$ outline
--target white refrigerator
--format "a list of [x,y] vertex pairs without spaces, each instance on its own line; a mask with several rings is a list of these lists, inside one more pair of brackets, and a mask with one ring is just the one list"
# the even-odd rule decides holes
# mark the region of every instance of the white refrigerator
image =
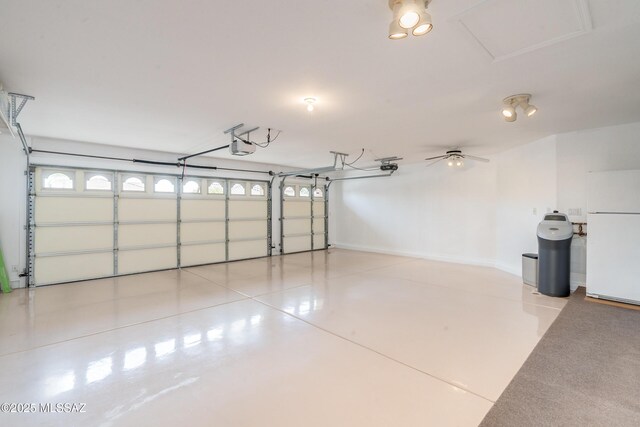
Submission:
[[587,224],[587,296],[640,305],[640,170],[593,172],[588,175],[587,206],[588,213]]

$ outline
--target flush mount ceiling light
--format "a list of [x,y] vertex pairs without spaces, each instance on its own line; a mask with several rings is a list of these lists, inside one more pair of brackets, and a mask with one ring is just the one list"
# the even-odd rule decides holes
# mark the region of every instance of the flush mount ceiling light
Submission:
[[514,122],[517,118],[517,113],[516,108],[520,107],[526,116],[529,117],[533,116],[537,112],[537,108],[530,103],[531,94],[519,94],[517,95],[513,95],[508,97],[503,100],[503,106],[501,112],[504,119],[508,122]]
[[316,104],[317,99],[313,97],[308,97],[303,100],[304,102],[307,106],[307,111],[309,112],[313,112],[315,107],[314,106],[315,102]]
[[389,6],[393,13],[393,19],[389,28],[389,38],[395,40],[407,37],[409,29],[414,36],[420,36],[426,34],[433,29],[431,16],[427,10],[427,8],[431,0],[389,0]]

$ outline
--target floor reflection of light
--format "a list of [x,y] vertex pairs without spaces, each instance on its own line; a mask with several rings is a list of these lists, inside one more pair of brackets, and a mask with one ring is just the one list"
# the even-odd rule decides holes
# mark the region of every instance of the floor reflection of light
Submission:
[[310,311],[311,306],[309,300],[308,300],[301,302],[298,309],[298,313],[301,315],[305,315],[309,313]]
[[166,355],[173,353],[176,349],[176,339],[170,339],[165,341],[157,343],[154,347],[155,353],[155,358],[160,358]]
[[251,317],[250,322],[252,326],[258,325],[262,320],[262,315],[255,315]]
[[191,347],[200,343],[202,338],[202,337],[201,333],[194,333],[196,334],[191,334],[184,337],[183,339],[184,347],[187,348]]
[[323,306],[323,300],[321,299],[314,299],[313,304],[313,310],[316,311],[321,310]]
[[88,367],[86,373],[86,380],[87,384],[102,380],[108,376],[112,373],[112,366],[113,362],[111,357],[106,357],[96,361],[91,362]]
[[75,373],[72,371],[68,371],[58,376],[51,377],[46,380],[46,390],[48,395],[52,396],[71,390],[75,387]]
[[295,307],[291,306],[288,306],[284,308],[284,311],[289,314],[295,314]]
[[211,329],[207,332],[207,337],[208,341],[214,341],[222,338],[223,336],[223,329],[222,327],[219,327]]
[[241,330],[245,328],[247,322],[246,319],[241,319],[232,323],[231,328],[231,330],[235,332]]
[[134,369],[144,364],[146,360],[146,348],[142,347],[129,351],[125,353],[125,357],[124,368],[125,370],[129,370]]

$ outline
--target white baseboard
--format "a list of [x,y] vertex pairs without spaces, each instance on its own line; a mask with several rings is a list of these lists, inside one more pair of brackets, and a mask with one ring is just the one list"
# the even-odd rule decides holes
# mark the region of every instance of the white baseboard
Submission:
[[507,264],[499,262],[496,262],[494,267],[502,271],[515,275],[515,276],[522,277],[522,275],[521,266],[515,267],[512,265]]
[[343,249],[385,254],[410,257],[429,260],[454,263],[490,267],[495,267],[495,264],[494,260],[478,258],[452,256],[442,255],[411,251],[393,250],[369,246],[340,243],[332,243],[332,247]]

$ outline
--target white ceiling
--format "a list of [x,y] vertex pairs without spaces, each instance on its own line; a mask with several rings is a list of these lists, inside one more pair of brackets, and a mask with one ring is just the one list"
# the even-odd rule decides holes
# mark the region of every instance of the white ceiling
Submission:
[[[319,166],[331,163],[330,149],[357,154],[362,147],[368,150],[365,158],[399,155],[412,162],[451,146],[467,147],[470,154],[489,154],[554,133],[636,121],[640,121],[640,5],[637,0],[485,0],[432,0],[434,31],[427,36],[394,41],[386,39],[391,14],[385,0],[314,1],[110,0],[0,0],[0,79],[7,89],[36,96],[19,118],[27,134],[175,152],[190,153],[228,143],[221,131],[238,123],[283,129],[281,137],[269,149],[261,149],[246,160],[301,166]],[[502,97],[529,91],[540,112],[532,118],[506,124],[498,114]],[[309,115],[301,101],[306,95],[318,97],[317,110]]]

